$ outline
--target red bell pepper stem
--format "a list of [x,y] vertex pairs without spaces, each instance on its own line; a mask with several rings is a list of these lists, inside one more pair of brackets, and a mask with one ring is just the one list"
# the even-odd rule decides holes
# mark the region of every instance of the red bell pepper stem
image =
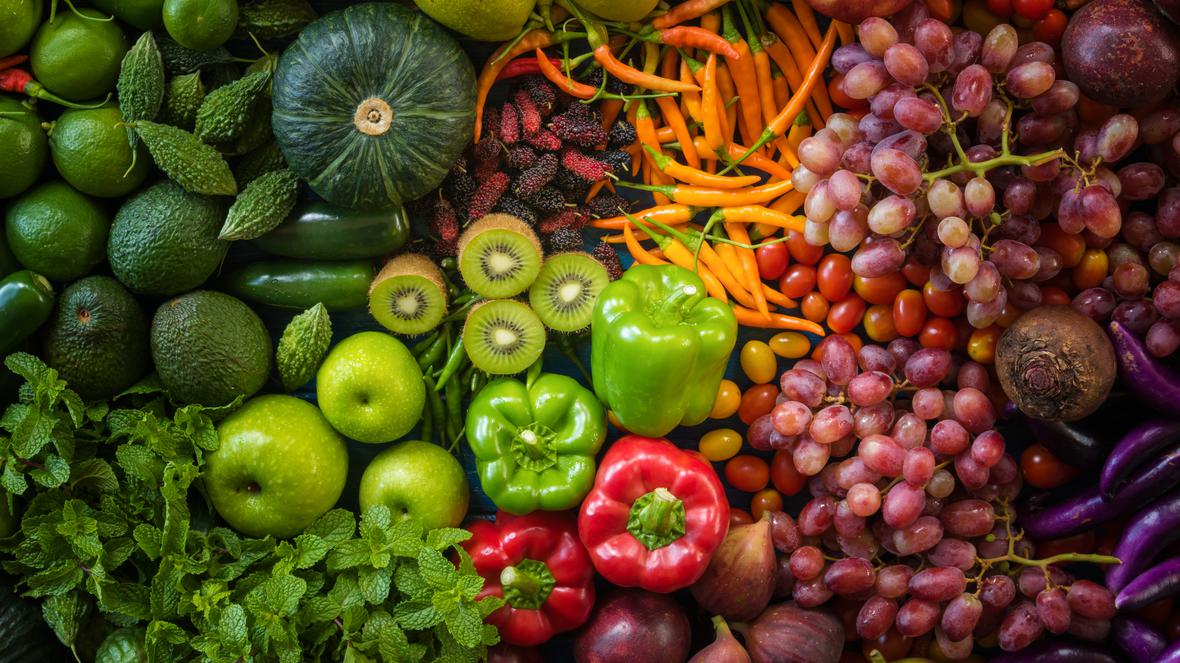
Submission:
[[739,53],[726,39],[714,33],[699,27],[679,26],[661,30],[656,33],[661,43],[679,48],[698,48],[708,52],[723,56],[728,59],[739,59]]
[[33,79],[31,74],[21,69],[11,68],[0,72],[0,91],[27,95],[34,98],[52,102],[66,107],[80,109],[93,109],[101,106],[105,101],[96,105],[86,105],[74,103],[61,98],[51,93],[41,84]]

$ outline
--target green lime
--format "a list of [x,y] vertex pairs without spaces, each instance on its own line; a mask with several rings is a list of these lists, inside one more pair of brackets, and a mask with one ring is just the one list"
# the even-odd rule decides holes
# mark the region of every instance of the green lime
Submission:
[[93,9],[58,12],[54,19],[41,25],[31,45],[30,60],[34,76],[53,93],[70,100],[80,101],[102,96],[115,88],[122,58],[128,49],[124,33],[117,22],[104,20],[106,16]]
[[17,199],[9,206],[5,219],[6,234],[10,249],[23,266],[55,281],[72,281],[89,273],[104,259],[110,218],[99,202],[79,192],[64,182],[55,181],[40,185]]
[[0,0],[0,57],[6,56],[16,52],[23,48],[32,37],[41,21],[43,1],[39,0]]
[[0,199],[13,197],[23,192],[38,179],[45,165],[47,154],[47,141],[38,116],[33,108],[22,101],[12,97],[0,95],[0,155],[4,155],[0,160]]
[[65,111],[50,129],[49,144],[54,164],[61,175],[69,184],[83,193],[100,197],[122,197],[135,190],[143,181],[150,170],[151,160],[141,142],[132,167],[132,152],[126,127],[119,126],[123,119],[119,109],[112,104],[96,109],[74,109]]
[[165,0],[163,8],[163,21],[168,34],[181,45],[197,51],[205,51],[218,47],[228,40],[233,33],[238,21],[238,5],[236,0]]
[[121,21],[141,30],[148,30],[161,26],[163,21],[162,14],[163,0],[92,0],[92,4],[105,12],[112,14]]

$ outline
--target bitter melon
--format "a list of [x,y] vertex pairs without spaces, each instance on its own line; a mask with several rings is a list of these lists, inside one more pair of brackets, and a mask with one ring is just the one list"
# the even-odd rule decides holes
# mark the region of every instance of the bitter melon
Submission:
[[239,39],[248,39],[252,34],[255,39],[276,39],[294,35],[318,18],[318,14],[307,0],[259,0],[240,5],[238,22],[234,36]]
[[204,195],[237,195],[237,185],[226,161],[216,149],[203,143],[193,134],[179,128],[147,121],[129,123],[144,142],[157,166],[171,179],[187,191]]
[[305,384],[313,377],[329,348],[331,340],[331,321],[328,313],[322,302],[294,317],[285,329],[279,341],[276,351],[276,363],[282,384],[287,391],[292,391]]
[[153,32],[166,70],[171,75],[192,73],[203,67],[214,64],[234,62],[234,58],[227,49],[221,46],[207,51],[198,51],[182,46],[170,37],[163,29]]
[[163,122],[190,131],[194,128],[197,112],[204,100],[206,93],[199,71],[188,74],[178,75],[169,80],[163,113]]
[[[117,83],[117,89],[119,108],[125,121],[130,122],[141,120],[155,120],[163,101],[165,80],[163,62],[158,48],[151,32],[144,32],[123,58]],[[127,129],[133,150],[137,144],[137,137],[132,129]]]
[[263,71],[250,74],[209,93],[197,113],[195,134],[202,140],[211,144],[231,142],[238,138],[245,128],[255,104],[259,97],[266,89],[271,77],[270,72]]
[[271,138],[260,147],[245,154],[239,161],[234,172],[235,177],[240,187],[245,187],[262,175],[266,173],[286,168],[286,163],[276,142]]
[[231,207],[218,238],[225,240],[247,240],[256,238],[269,231],[281,223],[294,207],[298,199],[299,179],[289,168],[265,174],[259,177],[243,190]]

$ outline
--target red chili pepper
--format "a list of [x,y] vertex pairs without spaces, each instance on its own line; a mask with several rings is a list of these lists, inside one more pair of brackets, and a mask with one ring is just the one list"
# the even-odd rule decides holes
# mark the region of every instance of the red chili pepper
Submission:
[[18,54],[12,55],[0,59],[0,71],[7,70],[28,60],[28,56],[23,54]]
[[26,95],[34,98],[52,102],[71,108],[89,109],[99,107],[92,105],[83,105],[68,101],[57,96],[48,91],[45,87],[34,79],[30,73],[21,69],[12,68],[0,71],[0,92],[9,92]]
[[471,556],[476,571],[486,580],[479,597],[491,595],[506,598],[506,604],[485,619],[498,629],[503,642],[520,646],[533,646],[546,642],[556,634],[580,627],[588,618],[595,602],[594,571],[586,550],[580,542],[572,513],[539,511],[523,516],[498,511],[495,522],[475,521],[469,528],[473,536],[462,545]]
[[714,552],[726,536],[729,523],[729,506],[722,484],[711,466],[697,456],[683,451],[666,440],[628,435],[615,442],[603,458],[594,486],[582,505],[578,522],[579,534],[598,572],[611,583],[626,587],[639,587],[653,592],[668,593],[691,585],[704,573]]
[[726,39],[721,36],[699,27],[679,26],[658,31],[660,42],[664,44],[680,48],[698,48],[731,59],[737,59],[739,55],[738,51]]
[[[497,82],[519,77],[540,74],[542,73],[539,61],[531,56],[523,56],[512,61],[495,77]],[[555,67],[561,67],[561,60],[554,57],[548,57],[549,62]]]

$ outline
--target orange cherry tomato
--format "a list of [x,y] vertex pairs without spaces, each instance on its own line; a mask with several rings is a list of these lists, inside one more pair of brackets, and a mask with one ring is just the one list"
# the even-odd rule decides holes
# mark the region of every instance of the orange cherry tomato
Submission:
[[730,512],[730,526],[739,525],[750,524],[754,522],[752,515],[746,510],[731,507]]
[[805,487],[809,478],[798,471],[794,464],[791,451],[786,450],[775,451],[771,464],[771,477],[774,487],[781,493],[788,496],[792,496],[798,493]]
[[1036,488],[1045,489],[1053,489],[1065,484],[1077,475],[1077,470],[1059,459],[1041,444],[1037,443],[1029,446],[1021,455],[1021,465],[1022,473],[1026,482]]
[[843,338],[851,345],[854,351],[858,353],[864,347],[864,341],[855,333],[839,334]]
[[817,279],[819,291],[826,299],[833,302],[841,299],[850,291],[854,279],[849,258],[841,254],[827,254],[820,262],[817,269]]
[[743,443],[742,435],[733,429],[723,428],[710,431],[704,434],[698,442],[698,450],[709,462],[721,462],[729,460],[739,452]]
[[737,490],[749,493],[754,493],[763,489],[768,485],[770,478],[770,472],[768,464],[763,459],[752,455],[744,454],[733,457],[726,463],[724,472],[727,483]]
[[742,394],[737,384],[729,379],[722,379],[718,388],[718,392],[709,416],[714,419],[724,419],[733,416],[737,411],[739,407]]
[[1036,22],[1033,27],[1033,33],[1036,38],[1051,45],[1056,46],[1060,41],[1068,22],[1068,18],[1060,9],[1052,9]]
[[832,305],[827,315],[827,327],[837,334],[846,334],[855,329],[860,323],[866,309],[865,301],[854,293],[850,293]]
[[828,315],[830,306],[828,301],[818,292],[810,292],[804,296],[799,307],[805,318],[813,322],[822,322]]
[[977,329],[972,332],[968,341],[967,354],[973,361],[985,365],[991,365],[994,361],[996,345],[1003,329],[996,324],[984,329]]
[[898,333],[893,322],[892,307],[881,304],[877,304],[868,308],[864,314],[863,325],[867,336],[872,340],[878,343],[886,343],[898,337]]
[[795,262],[810,265],[814,265],[820,261],[824,254],[824,247],[813,246],[807,243],[802,233],[790,229],[787,244],[791,257]]
[[1102,125],[1108,119],[1117,113],[1118,109],[1112,106],[1105,105],[1093,100],[1082,94],[1079,98],[1076,108],[1080,117],[1085,124],[1096,126]]
[[777,512],[783,510],[783,499],[781,494],[776,490],[772,488],[767,488],[757,492],[752,496],[750,508],[751,514],[755,521],[760,520],[765,512]]
[[796,264],[790,266],[783,275],[779,283],[780,291],[788,297],[793,298],[800,298],[813,291],[817,282],[817,275],[816,270],[812,265]]
[[996,324],[1003,328],[1009,327],[1025,312],[1009,301],[1005,306]]
[[870,304],[879,305],[891,305],[898,294],[907,287],[907,282],[903,274],[899,272],[892,272],[880,277],[867,277],[855,276],[853,282],[854,291]]
[[776,355],[790,359],[796,359],[806,356],[811,347],[811,342],[806,336],[798,332],[786,331],[775,335],[767,342],[771,349]]
[[931,268],[929,265],[924,265],[912,257],[902,268],[902,274],[910,285],[917,288],[921,288],[928,281]]
[[1074,268],[1081,260],[1086,248],[1085,240],[1082,234],[1070,234],[1061,229],[1060,225],[1055,222],[1041,224],[1041,233],[1036,245],[1052,249],[1061,256],[1063,269]]
[[779,393],[778,387],[773,384],[760,384],[750,387],[743,395],[738,410],[739,420],[748,425],[760,417],[768,413],[774,408],[776,399]]
[[740,352],[739,359],[741,368],[752,383],[763,384],[773,381],[778,374],[777,365],[777,357],[766,342],[759,340],[750,340],[745,343]]
[[961,288],[957,285],[945,291],[936,290],[932,283],[928,281],[923,288],[923,298],[929,312],[934,315],[948,318],[952,318],[962,313],[965,307],[965,303]]
[[1083,254],[1079,262],[1072,272],[1074,286],[1081,290],[1097,287],[1101,284],[1108,274],[1109,264],[1107,253],[1101,249],[1088,249]]
[[1096,539],[1094,530],[1088,529],[1080,533],[1067,537],[1046,541],[1037,541],[1037,553],[1040,558],[1045,558],[1065,553],[1087,554],[1093,551]]
[[1059,287],[1053,286],[1042,286],[1042,305],[1068,305],[1072,302],[1069,294]]
[[830,81],[828,85],[828,93],[831,100],[835,105],[847,110],[852,110],[866,108],[868,104],[867,100],[856,99],[849,96],[845,93],[842,87],[842,83],[844,78],[843,74],[836,74]]
[[923,295],[920,291],[913,289],[907,289],[899,292],[893,303],[892,315],[895,329],[900,336],[911,337],[917,335],[921,331],[927,316],[927,309]]
[[922,347],[929,348],[938,348],[948,350],[954,349],[958,334],[954,322],[946,318],[934,317],[927,320],[919,335],[919,342]]

